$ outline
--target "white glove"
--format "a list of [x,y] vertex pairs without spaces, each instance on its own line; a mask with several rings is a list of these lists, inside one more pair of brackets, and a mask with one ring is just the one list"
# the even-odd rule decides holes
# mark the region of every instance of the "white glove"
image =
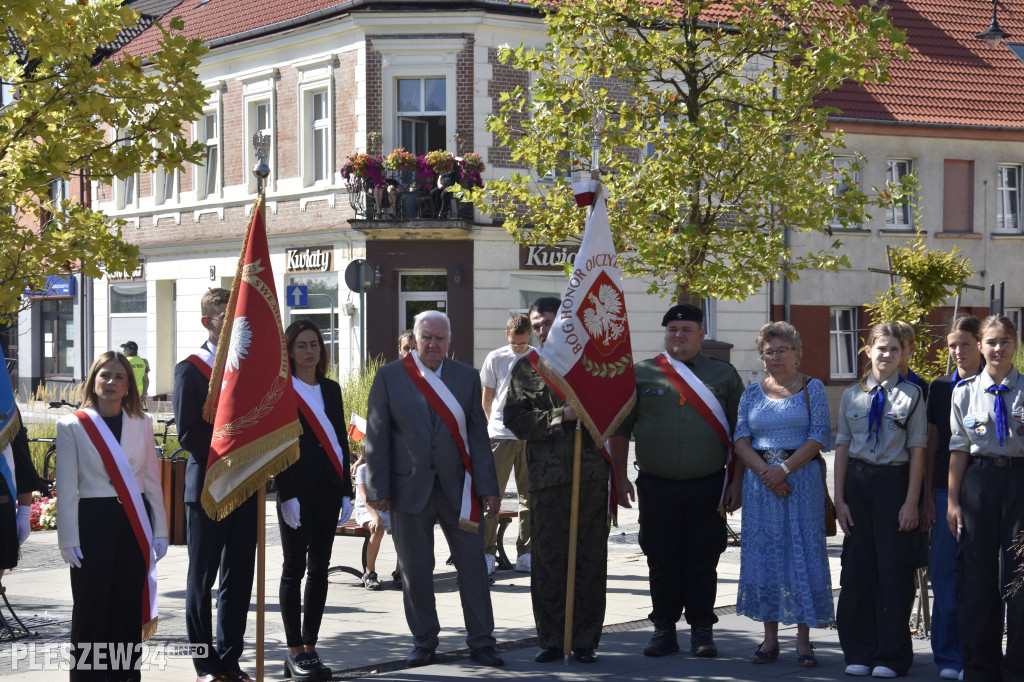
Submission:
[[353,508],[352,500],[348,497],[344,497],[342,500],[342,505],[340,517],[337,525],[342,525],[348,521],[351,516]]
[[31,510],[31,505],[20,505],[17,510],[16,523],[19,547],[29,537],[31,526],[30,520]]
[[81,562],[83,555],[80,546],[76,546],[69,548],[60,550],[63,559],[65,563],[77,568],[81,568]]
[[153,543],[153,550],[155,554],[155,560],[157,562],[165,556],[168,548],[168,538],[162,537],[155,537]]
[[300,505],[297,498],[291,498],[280,503],[282,517],[285,523],[293,529],[299,528],[301,524],[300,519]]

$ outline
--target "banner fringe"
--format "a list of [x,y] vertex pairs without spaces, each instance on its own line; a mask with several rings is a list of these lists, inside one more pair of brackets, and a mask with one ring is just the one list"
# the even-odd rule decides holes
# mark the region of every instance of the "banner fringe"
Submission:
[[479,523],[467,519],[459,518],[459,530],[476,534],[479,530]]
[[16,437],[22,426],[22,422],[20,416],[20,412],[13,400],[11,406],[14,411],[13,418],[0,431],[0,451],[4,450]]
[[143,624],[141,640],[146,641],[153,637],[157,633],[158,625],[158,617],[154,617],[149,621]]
[[607,440],[621,424],[631,411],[636,401],[636,395],[635,384],[629,399],[616,415],[612,422],[604,433],[599,432],[595,424],[570,385],[561,374],[547,363],[541,355],[538,359],[538,366],[543,377],[549,382],[555,385],[565,398],[572,406],[583,423],[598,449],[603,448]]
[[[298,439],[301,433],[301,426],[296,416],[296,420],[252,443],[233,451],[228,455],[213,463],[207,473],[201,499],[202,506],[212,520],[222,520],[242,504],[265,483],[268,476],[276,475],[296,462],[299,458],[299,446]],[[209,491],[211,481],[216,481],[235,468],[251,462],[289,441],[293,441],[290,445],[243,481],[236,485],[232,492],[218,503]]]

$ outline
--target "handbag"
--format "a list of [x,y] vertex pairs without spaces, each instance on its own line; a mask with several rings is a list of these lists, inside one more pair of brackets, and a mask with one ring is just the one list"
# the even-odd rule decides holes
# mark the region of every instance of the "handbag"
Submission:
[[[833,537],[837,535],[837,522],[836,509],[827,485],[827,465],[819,449],[819,451],[816,457],[820,465],[822,473],[824,494],[825,530],[826,537]],[[807,411],[810,424],[811,416],[811,411],[807,389],[807,379],[805,375],[803,383]]]

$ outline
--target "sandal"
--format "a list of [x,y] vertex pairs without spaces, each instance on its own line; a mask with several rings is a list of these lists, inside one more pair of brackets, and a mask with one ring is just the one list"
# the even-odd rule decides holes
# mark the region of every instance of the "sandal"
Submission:
[[798,665],[802,667],[814,667],[818,665],[818,660],[814,654],[814,646],[811,644],[811,652],[808,654],[799,654],[798,659]]
[[363,574],[362,581],[366,589],[371,590],[380,590],[380,584],[376,572],[371,572]]
[[778,658],[780,651],[780,647],[778,643],[774,649],[765,651],[762,649],[765,642],[762,642],[749,661],[755,664],[765,664],[773,662]]

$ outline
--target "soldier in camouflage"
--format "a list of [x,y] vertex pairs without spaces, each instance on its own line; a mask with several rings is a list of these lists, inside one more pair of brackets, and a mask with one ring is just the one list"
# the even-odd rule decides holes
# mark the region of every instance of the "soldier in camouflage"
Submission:
[[[526,441],[527,463],[531,504],[532,568],[531,591],[534,614],[541,650],[536,657],[536,662],[551,662],[561,657],[565,625],[566,575],[568,568],[569,526],[574,443],[577,417],[572,407],[561,400],[525,358],[514,365],[504,413],[504,424],[520,439]],[[584,663],[595,663],[604,618],[607,574],[608,498],[609,466],[587,431],[583,429],[572,648],[576,659]],[[541,298],[534,302],[529,313],[531,325],[543,347],[560,304],[558,298]]]

